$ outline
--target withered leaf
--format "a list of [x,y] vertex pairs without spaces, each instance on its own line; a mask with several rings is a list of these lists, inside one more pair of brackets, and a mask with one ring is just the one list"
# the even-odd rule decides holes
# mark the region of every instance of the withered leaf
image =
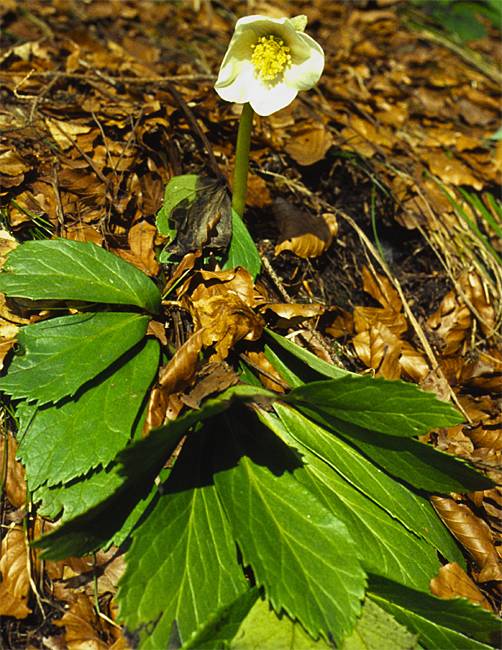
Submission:
[[463,302],[459,301],[454,291],[450,291],[443,299],[435,313],[428,318],[427,323],[437,336],[440,344],[442,345],[442,354],[447,355],[452,354],[459,350],[466,336],[466,332],[470,327],[472,323],[471,315],[469,310]]
[[20,508],[24,506],[26,502],[26,488],[24,467],[16,458],[17,443],[15,438],[10,433],[3,431],[0,435],[0,485],[11,505],[16,508]]
[[310,303],[306,304],[296,303],[267,303],[259,310],[263,313],[269,311],[276,315],[278,318],[274,325],[279,328],[284,328],[295,327],[304,321],[310,318],[316,318],[323,314],[325,310],[323,306],[317,303]]
[[108,650],[109,645],[102,640],[99,634],[100,622],[88,596],[84,593],[76,593],[66,612],[61,619],[53,621],[57,626],[65,628],[65,637],[68,650]]
[[169,219],[176,231],[175,241],[166,249],[169,254],[178,257],[182,257],[187,253],[202,249],[215,250],[223,250],[227,248],[231,237],[231,203],[226,185],[223,180],[200,176],[197,181],[195,194],[192,199],[185,199],[173,209]]
[[466,598],[472,602],[481,606],[488,611],[492,611],[490,604],[471,578],[467,574],[461,566],[454,562],[446,564],[440,568],[437,576],[432,579],[430,583],[431,591],[435,596],[446,599],[460,597]]
[[291,251],[299,257],[304,258],[317,257],[326,251],[332,243],[333,235],[328,224],[325,219],[313,215],[279,198],[274,201],[273,208],[279,231],[279,242],[275,248],[275,255],[287,250]]
[[21,526],[16,526],[9,529],[3,538],[0,549],[0,574],[2,578],[0,585],[0,616],[11,616],[21,620],[26,617],[32,612],[27,604],[30,587],[30,578],[28,570],[28,554],[24,531]]
[[389,328],[382,324],[378,323],[377,324],[357,334],[352,340],[356,352],[359,357],[368,368],[373,368],[376,372],[376,376],[381,376],[387,379],[399,379],[401,374],[401,369],[399,363],[399,359],[401,352],[401,345],[399,339]]
[[479,577],[480,582],[502,579],[502,570],[499,563],[499,558],[488,525],[473,513],[471,509],[464,504],[458,503],[450,498],[435,496],[431,498],[432,504],[445,524],[460,543],[474,559],[481,570]]
[[303,166],[309,166],[323,159],[333,142],[331,134],[322,123],[315,123],[307,127],[303,127],[290,134],[291,138],[285,148],[288,154],[299,164]]

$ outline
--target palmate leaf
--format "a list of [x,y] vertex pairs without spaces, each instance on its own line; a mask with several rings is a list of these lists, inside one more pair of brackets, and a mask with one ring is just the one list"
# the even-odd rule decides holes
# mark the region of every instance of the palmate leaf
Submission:
[[152,430],[146,438],[135,442],[118,454],[113,472],[121,481],[112,495],[105,494],[92,508],[67,522],[55,531],[37,540],[34,545],[44,549],[44,557],[51,559],[62,559],[70,555],[83,555],[97,550],[120,530],[132,510],[149,494],[155,479],[185,433],[193,426],[229,408],[234,400],[249,400],[256,396],[273,399],[274,394],[263,388],[244,385],[238,385],[228,389],[216,397],[205,401],[198,410],[193,410],[162,427]]
[[293,618],[297,618],[315,639],[321,634],[324,638],[339,641],[352,630],[359,613],[365,585],[365,575],[357,558],[357,549],[344,524],[296,481],[292,471],[300,464],[296,455],[253,417],[247,417],[243,409],[232,413],[233,417],[221,416],[214,424],[215,447],[218,451],[215,458],[214,481],[242,553],[244,562],[251,565],[258,585],[263,585],[268,598],[276,611],[284,610]]
[[145,274],[129,263],[90,242],[86,243],[61,239],[55,240],[29,241],[19,246],[10,253],[0,276],[0,290],[7,295],[35,300],[74,300],[91,302],[132,305],[142,308],[151,313],[158,313],[161,299],[160,293],[156,286]]
[[278,419],[262,410],[259,418],[290,446],[297,449],[305,465],[294,470],[294,477],[312,493],[335,517],[344,522],[356,546],[356,553],[365,569],[419,589],[428,590],[429,581],[437,572],[440,566],[435,549],[424,540],[417,537],[343,478],[327,464],[311,453],[289,434]]
[[421,390],[414,385],[399,381],[391,381],[363,376],[347,375],[339,379],[314,382],[296,388],[289,393],[285,399],[289,403],[297,406],[304,405],[316,410],[325,419],[332,417],[377,432],[398,437],[411,437],[425,434],[435,427],[446,427],[461,423],[463,419],[462,415],[446,402],[442,402],[433,394]]
[[361,617],[351,635],[344,640],[340,650],[418,650],[420,647],[417,640],[417,635],[413,634],[397,622],[394,617],[378,606],[374,602],[367,598],[364,603]]
[[298,622],[293,621],[284,614],[279,617],[264,599],[258,599],[251,610],[238,629],[237,633],[228,646],[232,650],[257,650],[261,649],[286,650],[329,650],[335,647],[333,643],[328,643],[322,638],[315,640],[309,636]]
[[106,467],[131,438],[135,422],[148,389],[156,374],[159,360],[159,343],[151,338],[120,364],[113,364],[101,382],[84,389],[76,398],[66,401],[59,406],[49,406],[38,409],[24,433],[17,455],[26,467],[29,488],[33,490],[44,483],[48,486],[65,483],[99,465]]
[[416,488],[436,493],[462,492],[488,489],[494,485],[489,478],[477,471],[466,462],[416,440],[380,434],[337,419],[333,417],[323,417],[316,409],[300,406],[299,410],[312,420],[318,422],[327,429],[336,433],[355,446],[375,463],[391,474]]
[[5,376],[0,379],[0,390],[15,398],[36,401],[41,405],[74,395],[81,386],[93,379],[134,346],[145,336],[149,318],[135,313],[99,312],[101,313],[83,313],[44,321],[22,328],[18,338],[20,352],[14,358]]
[[188,640],[183,643],[181,650],[200,650],[202,647],[205,650],[225,650],[230,647],[230,643],[237,633],[241,625],[256,602],[259,597],[259,591],[256,587],[247,590],[233,601],[212,612],[207,620],[192,635]]
[[393,478],[386,474],[344,441],[318,426],[290,407],[276,403],[274,408],[291,436],[334,469],[351,484],[410,530],[430,543],[450,561],[465,566],[463,555],[452,537],[435,512],[427,499],[414,493]]
[[237,559],[237,551],[224,512],[204,463],[206,436],[203,431],[190,435],[156,505],[146,521],[135,532],[132,546],[127,555],[127,569],[120,583],[117,599],[120,607],[120,618],[135,637],[140,650],[167,648],[174,620],[182,641],[190,637],[214,610],[231,602],[249,588]]
[[419,635],[419,644],[430,650],[443,650],[447,648],[467,650],[487,650],[495,645],[500,635],[500,620],[479,606],[471,603],[465,599],[454,599],[448,600],[437,598],[427,593],[422,593],[376,576],[372,576],[369,584],[368,595],[375,603],[394,616],[397,621]]

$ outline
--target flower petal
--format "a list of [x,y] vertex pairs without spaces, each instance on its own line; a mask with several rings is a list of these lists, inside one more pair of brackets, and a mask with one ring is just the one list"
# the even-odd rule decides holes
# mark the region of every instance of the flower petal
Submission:
[[[237,74],[233,74],[229,76],[227,81],[220,81],[220,77],[215,85],[215,89],[219,96],[226,101],[237,103],[247,103],[250,99],[250,94],[255,82],[255,73],[253,64],[249,61],[240,61],[238,66],[233,70],[238,69]],[[223,74],[220,69],[220,75]]]
[[278,83],[271,87],[260,82],[261,83],[255,83],[250,92],[249,101],[254,111],[261,116],[267,116],[288,106],[295,98],[298,92],[296,88],[290,86],[283,82]]
[[[315,40],[306,34],[302,33],[297,33],[297,37],[302,41],[301,46],[296,51],[292,48],[293,65],[284,72],[284,82],[298,90],[298,91],[311,89],[318,81],[324,68],[325,60],[324,53],[322,49]],[[303,49],[304,52],[307,47],[309,50],[307,57],[300,59],[300,54]]]

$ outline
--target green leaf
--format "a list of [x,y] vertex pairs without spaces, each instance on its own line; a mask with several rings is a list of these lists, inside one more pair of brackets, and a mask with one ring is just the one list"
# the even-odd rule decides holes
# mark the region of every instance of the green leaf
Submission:
[[33,545],[46,549],[43,556],[49,559],[61,559],[70,555],[83,555],[94,551],[99,548],[120,530],[130,513],[140,501],[148,496],[155,479],[183,436],[191,427],[208,418],[227,409],[236,398],[245,401],[259,395],[262,399],[273,398],[274,394],[262,388],[243,385],[238,385],[228,389],[216,397],[205,401],[198,410],[193,410],[162,427],[152,430],[147,437],[132,444],[120,453],[117,458],[117,465],[112,471],[121,478],[120,484],[112,495],[106,495],[88,511],[69,521],[55,531],[37,540]]
[[381,578],[372,576],[370,582],[368,595],[377,604],[395,617],[397,621],[419,635],[419,642],[430,650],[443,650],[447,648],[458,648],[464,650],[478,650],[491,648],[491,642],[496,646],[496,641],[500,634],[500,620],[479,606],[471,603],[465,599],[454,599],[448,600],[437,598],[427,593],[422,593]]
[[196,194],[196,190],[199,176],[194,174],[188,174],[171,177],[165,188],[163,205],[157,214],[156,223],[157,228],[160,234],[173,239],[177,231],[171,227],[169,223],[169,218],[172,212],[180,203],[186,199],[193,199]]
[[[134,425],[147,391],[156,374],[159,360],[159,343],[151,338],[134,355],[122,362],[120,366],[113,365],[101,382],[86,389],[74,399],[66,401],[59,406],[48,406],[37,411],[24,433],[17,455],[26,467],[29,488],[33,490],[45,483],[49,486],[67,482],[100,465],[106,467],[121,449],[125,447],[132,436]],[[117,399],[120,399],[120,408],[117,408]]]
[[297,482],[291,472],[299,465],[296,455],[265,428],[241,410],[225,417],[226,431],[221,420],[215,423],[215,447],[218,451],[215,468],[214,481],[232,526],[234,535],[242,552],[244,562],[251,565],[258,585],[265,587],[266,594],[276,611],[284,610],[293,618],[298,619],[314,639],[321,635],[328,639],[332,637],[339,641],[350,632],[360,611],[360,601],[364,593],[365,575],[357,558],[357,550],[344,524]]
[[356,546],[356,553],[365,569],[419,589],[427,590],[430,580],[437,572],[440,566],[434,548],[408,531],[384,510],[358,491],[329,466],[298,443],[288,432],[277,418],[261,410],[259,418],[289,445],[297,449],[305,465],[294,470],[294,477],[303,485],[338,519],[345,524]]
[[228,605],[225,605],[211,614],[206,622],[200,626],[196,632],[183,645],[181,650],[200,650],[202,647],[205,650],[220,650],[230,648],[230,642],[235,636],[244,620],[258,598],[259,591],[256,587],[245,592]]
[[[277,616],[266,600],[259,599],[253,607],[239,629],[235,637],[230,644],[230,650],[264,650],[268,649],[279,650],[328,650],[335,646],[327,643],[324,639],[314,640],[305,632],[299,623],[293,621],[285,615]],[[199,646],[198,650],[202,647],[206,650],[206,646]]]
[[[266,329],[266,336],[281,347],[285,352],[301,361],[308,369],[314,371],[319,375],[335,379],[347,376],[357,376],[350,372],[333,364],[328,363],[304,348],[292,342],[288,339],[271,330]],[[294,386],[305,383],[301,381]],[[287,366],[292,365],[288,362]]]
[[463,555],[427,499],[417,495],[382,471],[358,452],[342,440],[318,426],[293,409],[277,403],[274,407],[291,436],[335,470],[348,482],[405,526],[412,532],[421,537],[434,546],[450,561],[465,566]]
[[350,375],[335,380],[314,382],[294,389],[284,399],[295,406],[305,404],[316,409],[325,418],[333,417],[383,434],[406,437],[424,435],[433,428],[452,426],[463,421],[462,415],[450,405],[437,399],[435,395],[421,390],[414,385],[399,381],[392,381],[364,376]]
[[121,312],[102,312],[98,313],[83,313],[44,321],[24,327],[20,332],[18,339],[20,350],[11,363],[6,376],[0,379],[0,390],[17,399],[37,400],[40,405],[58,401],[65,397],[74,395],[80,387],[97,376],[140,341],[145,335],[149,318],[140,314]]
[[154,650],[167,647],[174,620],[182,641],[190,637],[215,609],[230,603],[247,589],[247,583],[237,559],[236,550],[224,512],[204,465],[206,437],[202,432],[190,436],[152,512],[134,534],[133,544],[127,555],[127,569],[121,582],[117,598],[120,606],[120,618],[139,641],[139,648]]
[[132,305],[142,308],[152,313],[159,313],[161,296],[156,286],[145,274],[129,263],[91,243],[59,239],[53,240],[29,241],[19,246],[10,253],[0,277],[0,290],[8,295],[36,300],[79,300],[93,302]]
[[431,446],[412,439],[400,438],[381,434],[332,418],[323,418],[317,410],[302,406],[298,409],[312,420],[319,422],[325,428],[342,436],[345,440],[354,445],[375,463],[392,475],[397,477],[416,488],[436,493],[462,492],[488,489],[494,485],[486,476],[477,471],[464,461],[437,450]]
[[396,621],[394,617],[367,598],[364,603],[361,617],[351,635],[343,643],[340,650],[415,650],[419,648],[417,637]]
[[254,242],[246,226],[241,218],[233,208],[232,211],[232,236],[228,252],[227,260],[222,268],[229,269],[240,266],[248,270],[254,280],[260,272],[261,268],[261,258]]

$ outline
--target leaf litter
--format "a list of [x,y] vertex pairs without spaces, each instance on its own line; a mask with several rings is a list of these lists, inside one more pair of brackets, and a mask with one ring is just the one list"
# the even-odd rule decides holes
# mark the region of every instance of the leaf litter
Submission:
[[[502,167],[502,141],[490,139],[499,127],[499,87],[487,58],[501,58],[493,30],[473,44],[485,58],[473,61],[426,30],[410,30],[405,2],[260,2],[254,11],[277,15],[305,12],[327,54],[327,68],[318,92],[268,118],[257,118],[252,150],[247,223],[266,263],[257,285],[245,271],[206,271],[199,267],[214,233],[213,258],[228,240],[227,209],[205,200],[181,208],[173,219],[178,233],[173,250],[180,261],[165,268],[155,254],[167,241],[153,226],[167,180],[178,173],[231,174],[236,110],[218,101],[212,88],[218,63],[232,28],[231,11],[242,12],[238,2],[213,3],[95,2],[72,8],[64,3],[9,0],[0,9],[4,30],[0,56],[0,194],[2,219],[1,258],[19,241],[56,236],[102,244],[152,277],[161,273],[170,311],[167,328],[160,323],[155,336],[175,354],[162,371],[151,399],[148,423],[155,426],[237,381],[226,360],[234,348],[260,370],[264,386],[283,391],[284,383],[257,344],[265,324],[296,334],[318,356],[387,378],[405,378],[446,397],[454,395],[470,423],[428,434],[427,442],[470,460],[500,484],[501,455],[500,414],[496,398],[502,372],[500,338],[502,274],[496,260],[501,248],[496,202]],[[111,603],[118,575],[102,580],[113,561],[99,555],[91,562],[70,559],[56,567],[29,557],[27,540],[35,528],[50,525],[37,517],[22,525],[25,505],[22,474],[5,412],[2,444],[4,503],[2,514],[2,616],[9,616],[2,640],[9,648],[126,648]],[[435,508],[471,558],[470,576],[447,564],[432,583],[433,592],[444,597],[462,595],[489,608],[498,595],[502,497],[498,489],[434,498]],[[29,313],[19,301],[14,305],[1,302],[0,357],[5,359],[15,344],[19,325],[45,318],[49,312]]]

